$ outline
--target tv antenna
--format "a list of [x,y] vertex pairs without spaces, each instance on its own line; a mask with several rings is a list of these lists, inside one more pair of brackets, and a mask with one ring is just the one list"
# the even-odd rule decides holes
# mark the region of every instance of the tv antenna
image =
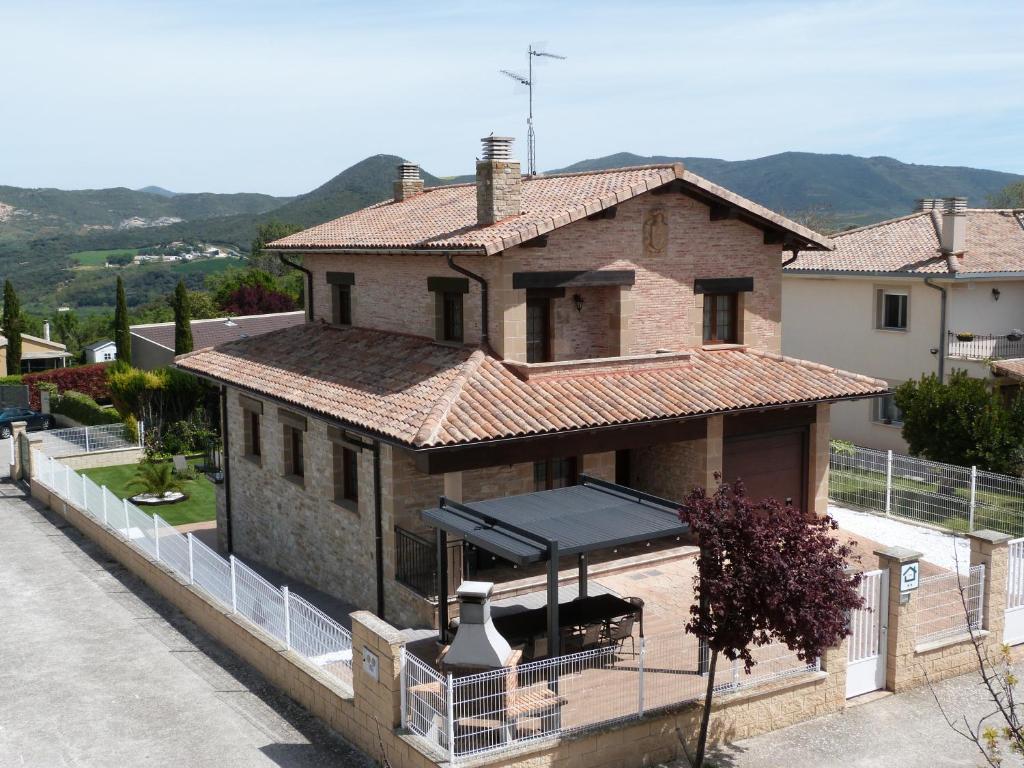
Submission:
[[524,75],[520,73],[508,70],[500,70],[502,74],[527,87],[529,94],[528,137],[528,174],[532,176],[536,175],[535,136],[533,121],[533,95],[534,79],[533,70],[534,58],[549,58],[563,61],[567,57],[540,50],[532,44],[528,48],[528,74]]

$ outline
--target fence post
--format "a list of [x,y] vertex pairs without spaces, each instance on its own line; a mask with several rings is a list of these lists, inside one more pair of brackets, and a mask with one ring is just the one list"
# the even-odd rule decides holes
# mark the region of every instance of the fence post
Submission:
[[291,648],[290,610],[290,592],[287,585],[282,585],[281,590],[284,600],[284,606],[285,642],[286,649],[290,650]]
[[236,575],[236,564],[235,557],[232,553],[229,557],[231,580],[231,598],[232,612],[237,614],[237,598]]
[[638,716],[642,717],[644,713],[645,685],[645,674],[644,670],[645,656],[645,639],[642,635],[639,639],[638,678]]
[[102,487],[101,485],[102,507],[103,522],[106,527],[108,524],[108,500],[107,502],[108,492],[107,488],[104,484]]
[[145,447],[144,434],[145,436],[145,422],[141,420],[138,424],[138,441],[139,439],[138,447],[143,448]]
[[892,478],[893,452],[890,448],[887,452],[886,484],[885,505],[885,515],[890,517],[891,511],[891,500]]
[[87,494],[87,478],[85,474],[81,474],[82,484],[82,504],[83,508],[87,513],[89,512]]
[[153,517],[155,552],[156,561],[160,561],[160,553],[159,532],[158,515],[154,513]]
[[739,664],[738,659],[733,661],[732,668],[732,685],[734,690],[737,690],[739,687]]
[[407,690],[408,684],[406,664],[406,650],[404,644],[399,647],[400,696],[400,707],[401,727],[407,727]]
[[193,536],[192,532],[187,532],[186,536],[188,544],[188,559],[189,581],[190,584],[194,584],[194,568],[193,545]]
[[123,507],[125,522],[125,536],[126,540],[130,541],[130,530],[129,507],[129,503],[127,499],[123,499]]
[[85,453],[89,453],[90,451],[89,432],[89,428],[87,425],[85,428]]
[[969,532],[974,532],[975,528],[975,516],[976,494],[977,470],[977,466],[974,464],[971,468],[970,504],[969,511]]
[[449,759],[449,764],[454,763],[455,759],[454,702],[454,694],[453,677],[451,673],[447,674],[447,712]]
[[50,456],[49,459],[49,471],[48,484],[51,490],[55,490],[55,478],[54,457]]

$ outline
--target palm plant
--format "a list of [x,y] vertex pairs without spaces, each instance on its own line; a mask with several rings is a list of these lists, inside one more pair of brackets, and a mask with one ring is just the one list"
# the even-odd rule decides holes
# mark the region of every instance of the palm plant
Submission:
[[177,491],[182,491],[182,487],[173,473],[173,468],[171,464],[165,462],[161,463],[146,461],[139,464],[134,478],[126,485],[141,488],[144,492],[157,496],[163,496],[166,492]]

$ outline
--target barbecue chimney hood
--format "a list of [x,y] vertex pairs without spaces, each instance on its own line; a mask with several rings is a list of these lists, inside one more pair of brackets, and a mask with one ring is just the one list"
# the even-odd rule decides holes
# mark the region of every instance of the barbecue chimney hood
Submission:
[[497,630],[492,622],[490,600],[495,585],[490,582],[464,581],[457,590],[460,609],[459,627],[444,658],[445,665],[450,667],[492,669],[505,666],[512,652],[510,645]]

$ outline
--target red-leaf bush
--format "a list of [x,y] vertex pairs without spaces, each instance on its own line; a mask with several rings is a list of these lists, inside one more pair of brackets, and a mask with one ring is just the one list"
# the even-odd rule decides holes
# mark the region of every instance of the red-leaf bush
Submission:
[[286,294],[260,286],[246,285],[239,288],[230,294],[221,309],[232,315],[241,316],[293,311],[295,307],[293,300]]
[[49,382],[55,385],[60,393],[71,391],[82,393],[101,403],[110,403],[110,393],[106,376],[107,362],[83,366],[54,369],[37,373],[27,374],[22,377],[22,383],[28,385],[30,397],[30,407],[35,410],[40,410],[40,398],[38,384],[42,382]]

